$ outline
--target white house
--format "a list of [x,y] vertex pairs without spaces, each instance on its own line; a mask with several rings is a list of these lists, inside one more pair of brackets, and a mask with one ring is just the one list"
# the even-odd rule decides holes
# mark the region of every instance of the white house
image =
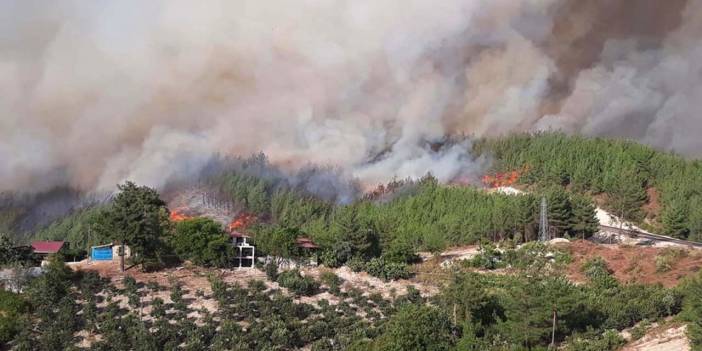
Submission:
[[243,268],[253,268],[255,264],[255,246],[252,245],[251,241],[251,237],[242,233],[233,230],[230,234],[232,241],[235,248],[235,254],[234,263],[236,267]]

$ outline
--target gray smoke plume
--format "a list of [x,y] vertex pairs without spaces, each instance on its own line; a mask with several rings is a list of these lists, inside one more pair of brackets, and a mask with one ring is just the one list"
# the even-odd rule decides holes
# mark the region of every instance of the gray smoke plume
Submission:
[[628,137],[690,155],[700,155],[702,124],[695,114],[702,106],[701,3],[689,0],[491,0],[385,0],[323,1],[215,0],[204,2],[169,0],[62,1],[12,0],[0,2],[0,189],[40,191],[60,184],[88,190],[109,190],[125,179],[159,187],[171,178],[197,174],[214,153],[245,156],[262,150],[278,166],[294,170],[310,164],[335,167],[367,184],[431,172],[444,181],[479,170],[484,162],[470,158],[465,147],[434,150],[426,145],[457,135],[492,136],[521,130],[562,129],[567,132]]

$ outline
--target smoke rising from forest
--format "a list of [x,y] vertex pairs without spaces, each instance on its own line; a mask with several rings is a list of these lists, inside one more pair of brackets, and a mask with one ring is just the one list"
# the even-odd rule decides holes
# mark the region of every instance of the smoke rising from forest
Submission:
[[58,185],[103,191],[126,179],[160,187],[169,177],[195,175],[215,153],[245,156],[263,150],[275,165],[295,169],[311,164],[334,166],[368,184],[432,172],[444,181],[476,173],[485,163],[466,154],[469,144],[454,143],[437,150],[430,145],[460,135],[493,136],[516,131],[559,129],[571,133],[626,137],[695,157],[702,151],[702,119],[696,114],[702,110],[702,2],[687,0],[491,0],[461,0],[249,1],[64,1],[47,5],[46,1],[14,0],[0,2],[0,190],[44,190]]

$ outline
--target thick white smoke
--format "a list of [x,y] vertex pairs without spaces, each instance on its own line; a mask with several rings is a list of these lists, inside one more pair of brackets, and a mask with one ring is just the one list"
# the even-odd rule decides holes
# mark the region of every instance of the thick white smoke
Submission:
[[[39,190],[62,184],[88,189],[111,189],[125,178],[158,187],[174,175],[186,176],[197,172],[213,153],[246,155],[263,150],[273,162],[295,169],[310,164],[337,165],[349,175],[370,183],[431,172],[446,180],[467,174],[483,164],[472,160],[461,143],[435,152],[425,145],[452,135],[493,135],[536,128],[561,127],[569,131],[630,136],[661,146],[689,153],[700,151],[700,142],[688,135],[701,127],[692,117],[700,103],[699,6],[689,2],[679,28],[659,34],[663,43],[651,49],[637,43],[637,36],[603,39],[605,48],[593,66],[566,71],[562,51],[572,38],[561,39],[554,29],[573,5],[571,0],[442,0],[364,0],[344,1],[306,0],[286,2],[262,0],[208,1],[61,1],[11,0],[0,3],[0,190]],[[574,83],[554,89],[553,79]],[[630,120],[642,125],[632,131]]]

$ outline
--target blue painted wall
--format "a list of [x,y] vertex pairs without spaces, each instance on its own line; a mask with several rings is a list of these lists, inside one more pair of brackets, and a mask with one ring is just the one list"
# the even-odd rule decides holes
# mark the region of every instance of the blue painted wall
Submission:
[[107,261],[112,260],[112,248],[110,247],[101,247],[97,248],[92,248],[92,250],[91,254],[92,260],[99,261]]

